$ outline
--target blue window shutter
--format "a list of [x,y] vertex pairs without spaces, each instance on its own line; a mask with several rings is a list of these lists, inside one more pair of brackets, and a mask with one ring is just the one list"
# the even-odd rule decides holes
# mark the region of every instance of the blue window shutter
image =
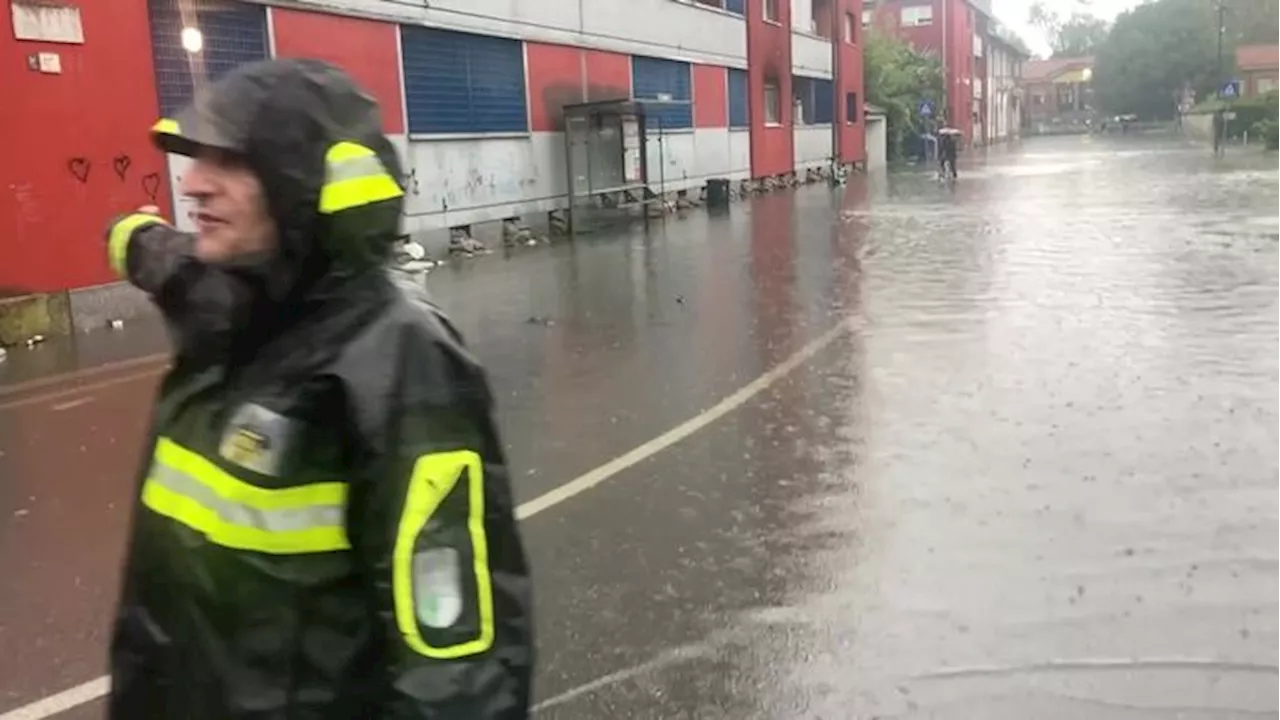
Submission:
[[[266,59],[268,54],[266,13],[263,6],[223,0],[187,0],[195,13],[196,24],[203,34],[202,58],[207,81],[215,80],[239,65]],[[159,102],[162,115],[172,115],[191,101],[194,85],[188,55],[181,45],[180,35],[183,25],[178,0],[148,0],[147,4]]]
[[834,99],[832,95],[833,85],[831,80],[821,79],[814,79],[813,83],[814,103],[814,123],[819,124],[828,124],[833,122]]
[[731,12],[741,15],[745,15],[745,5],[744,0],[725,0],[724,9]]
[[[688,103],[692,100],[691,93],[690,66],[683,62],[649,57],[633,56],[632,61],[634,97],[638,100],[655,100],[662,94],[670,95],[671,100]],[[652,109],[647,115],[647,123],[651,126],[667,129],[683,129],[692,127],[692,104]]]
[[745,70],[730,68],[728,74],[729,128],[749,128],[748,76]]
[[406,108],[410,133],[453,133],[524,132],[528,128],[523,51],[520,41],[447,31],[417,26],[401,26]]

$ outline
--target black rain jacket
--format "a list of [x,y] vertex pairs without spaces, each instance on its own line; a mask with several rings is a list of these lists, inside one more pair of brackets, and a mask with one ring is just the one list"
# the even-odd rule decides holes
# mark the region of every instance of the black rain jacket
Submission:
[[528,569],[514,519],[509,474],[491,415],[492,401],[483,371],[423,290],[397,286],[385,269],[402,208],[396,152],[379,128],[378,107],[339,70],[319,62],[291,60],[247,65],[210,86],[183,115],[156,123],[155,138],[165,151],[194,154],[209,146],[242,155],[259,177],[280,232],[280,248],[272,257],[225,267],[202,264],[193,256],[194,238],[147,214],[119,218],[108,231],[109,258],[118,271],[153,297],[173,332],[175,360],[161,387],[140,478],[111,650],[111,720],[388,720],[394,719],[509,720],[528,717],[533,654]]

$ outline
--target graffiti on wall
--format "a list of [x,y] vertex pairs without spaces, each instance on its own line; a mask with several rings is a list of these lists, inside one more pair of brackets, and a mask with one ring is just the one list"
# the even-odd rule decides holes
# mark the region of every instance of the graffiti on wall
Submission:
[[81,184],[87,184],[89,177],[92,165],[89,159],[82,157],[72,157],[67,162],[67,168],[72,176]]
[[[89,184],[93,164],[91,159],[83,156],[74,156],[66,160],[66,169],[77,182],[83,185]],[[140,187],[147,198],[152,204],[157,204],[161,178],[158,172],[149,172],[140,177]],[[111,163],[112,170],[121,183],[127,183],[129,172],[132,167],[132,158],[126,154],[117,154],[112,158]]]

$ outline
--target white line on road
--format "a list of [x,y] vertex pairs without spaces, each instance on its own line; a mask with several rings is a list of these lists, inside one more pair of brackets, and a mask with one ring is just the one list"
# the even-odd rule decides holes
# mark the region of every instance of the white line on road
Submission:
[[52,411],[63,411],[86,404],[93,401],[94,397],[84,397],[56,404],[51,406]]
[[62,713],[81,705],[86,704],[106,695],[110,688],[109,677],[103,676],[1,715],[0,720],[42,720]]
[[[626,453],[517,507],[515,511],[517,519],[525,519],[573,498],[648,458],[685,439],[704,427],[738,408],[792,372],[819,352],[856,327],[853,319],[847,319],[827,331],[776,366],[706,410]],[[0,715],[0,720],[44,720],[105,696],[109,691],[109,677],[103,676]]]

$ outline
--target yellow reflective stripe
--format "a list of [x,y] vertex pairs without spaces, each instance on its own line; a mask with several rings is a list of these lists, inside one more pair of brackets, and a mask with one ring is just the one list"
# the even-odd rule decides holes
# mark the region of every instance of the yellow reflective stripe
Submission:
[[297,554],[345,550],[351,548],[345,530],[346,484],[339,482],[318,483],[282,489],[268,489],[252,485],[234,477],[208,460],[167,438],[158,439],[151,469],[142,491],[142,502],[152,510],[202,533],[213,543],[231,548],[274,554]]
[[174,135],[180,135],[181,131],[179,124],[175,120],[167,118],[161,118],[152,126],[151,131],[154,133]]
[[167,224],[163,218],[155,215],[144,213],[135,213],[124,218],[115,223],[110,230],[108,238],[108,258],[111,268],[117,275],[124,277],[127,273],[127,253],[130,240],[134,232],[140,228],[152,224]]
[[320,192],[319,211],[323,214],[331,214],[352,208],[401,197],[403,192],[396,180],[390,175],[373,150],[358,144],[344,141],[331,146],[326,153],[326,180]]
[[[393,590],[397,625],[407,644],[419,654],[436,659],[451,659],[484,652],[492,646],[495,632],[492,587],[487,552],[487,539],[484,526],[484,494],[482,462],[478,453],[463,450],[424,455],[415,462],[398,528],[393,559]],[[413,571],[415,548],[418,538],[436,510],[465,474],[468,481],[468,510],[467,527],[471,544],[478,605],[479,632],[474,639],[446,647],[432,646],[423,635],[416,614]]]

